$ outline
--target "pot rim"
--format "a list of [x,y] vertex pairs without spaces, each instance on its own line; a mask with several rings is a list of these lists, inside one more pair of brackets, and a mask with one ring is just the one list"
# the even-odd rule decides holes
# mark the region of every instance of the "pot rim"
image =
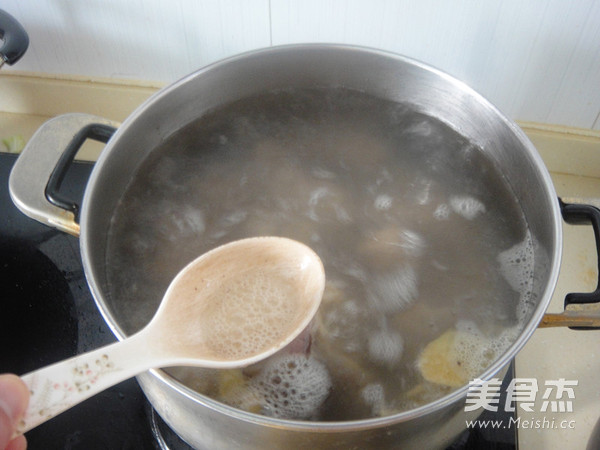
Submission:
[[[554,222],[553,233],[554,248],[549,258],[552,262],[547,284],[531,317],[514,342],[479,378],[484,381],[488,381],[510,363],[535,331],[550,302],[558,279],[562,254],[562,218],[553,182],[541,157],[530,140],[516,123],[504,115],[496,106],[466,84],[441,70],[414,59],[387,51],[368,47],[343,44],[332,44],[313,43],[309,44],[289,44],[248,51],[210,64],[191,73],[155,93],[139,106],[120,126],[101,154],[91,174],[88,186],[93,186],[116,141],[147,108],[182,85],[203,74],[236,61],[259,55],[316,50],[324,51],[364,52],[404,62],[440,76],[488,107],[518,139],[537,169],[543,183],[547,203],[552,206],[547,218]],[[386,416],[355,420],[323,422],[279,419],[248,412],[226,405],[191,389],[161,369],[151,369],[147,373],[191,400],[215,411],[240,420],[265,426],[302,431],[322,432],[353,431],[383,427],[412,420],[432,413],[465,398],[469,388],[468,384],[434,401],[413,409]],[[89,241],[94,240],[87,232],[88,203],[87,198],[91,189],[86,189],[82,203],[81,226],[81,251],[84,271],[98,308],[111,330],[120,341],[127,336],[114,318],[104,302],[99,286],[89,274],[93,273],[88,256]]]

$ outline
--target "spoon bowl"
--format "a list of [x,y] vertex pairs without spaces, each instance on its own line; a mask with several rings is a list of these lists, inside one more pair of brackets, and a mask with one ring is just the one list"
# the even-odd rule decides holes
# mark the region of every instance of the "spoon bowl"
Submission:
[[145,328],[124,340],[29,373],[22,377],[31,392],[30,404],[16,434],[21,434],[111,386],[151,368],[178,366],[191,366],[217,368],[243,367],[264,359],[286,346],[308,326],[320,304],[325,284],[324,268],[320,259],[310,248],[293,240],[277,237],[261,237],[240,240],[216,248],[194,260],[178,273],[169,286],[155,315]]

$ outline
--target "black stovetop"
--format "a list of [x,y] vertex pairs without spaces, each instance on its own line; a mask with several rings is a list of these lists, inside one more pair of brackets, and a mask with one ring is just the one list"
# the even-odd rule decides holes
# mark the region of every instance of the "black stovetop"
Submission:
[[[97,309],[84,277],[77,238],[47,227],[25,216],[13,205],[8,192],[8,178],[17,155],[0,152],[0,341],[4,347],[0,353],[0,373],[7,372],[22,374],[51,363],[116,341]],[[187,449],[191,448],[174,435],[151,408],[134,378],[105,391],[27,433],[30,450],[77,449],[86,450],[137,449]],[[505,450],[517,448],[515,430],[482,430],[476,429],[464,432],[450,448],[454,450],[465,449],[492,449]],[[72,165],[60,191],[70,198],[80,201],[93,164],[78,162]]]
[[[84,277],[77,238],[52,229],[26,217],[14,207],[8,193],[8,179],[10,170],[16,159],[15,155],[0,154],[0,282],[0,341],[4,347],[0,353],[0,371],[22,374],[43,366],[114,341],[114,337],[98,312]],[[45,449],[151,449],[158,448],[151,430],[147,402],[136,381],[132,379],[111,388],[27,433],[30,450]],[[78,163],[73,166],[62,188],[74,198],[81,198],[84,186],[92,168],[91,164]]]

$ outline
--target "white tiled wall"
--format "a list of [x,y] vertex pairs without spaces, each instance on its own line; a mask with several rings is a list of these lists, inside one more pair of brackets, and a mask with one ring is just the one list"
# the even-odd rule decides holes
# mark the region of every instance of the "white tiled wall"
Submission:
[[423,61],[446,71],[471,85],[514,119],[557,124],[600,130],[600,0],[227,0],[2,0],[0,7],[18,17],[30,34],[31,46],[27,54],[12,70],[169,82],[211,62],[248,50],[273,45],[304,42],[331,42],[364,45],[392,51]]

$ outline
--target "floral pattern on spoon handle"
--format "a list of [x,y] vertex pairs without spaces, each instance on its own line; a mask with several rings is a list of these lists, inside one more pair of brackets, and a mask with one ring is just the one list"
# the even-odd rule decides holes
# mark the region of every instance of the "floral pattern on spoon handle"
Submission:
[[138,374],[150,368],[151,361],[155,361],[145,349],[143,334],[139,334],[126,341],[118,342],[52,365],[25,375],[22,378],[29,388],[31,396],[27,410],[19,425],[16,435],[21,434],[33,428],[107,388]]

